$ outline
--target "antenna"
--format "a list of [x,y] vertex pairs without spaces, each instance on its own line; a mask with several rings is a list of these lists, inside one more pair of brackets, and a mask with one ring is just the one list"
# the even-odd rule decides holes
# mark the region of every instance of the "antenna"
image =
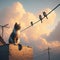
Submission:
[[6,27],[10,24],[6,24],[2,26],[1,24],[0,26],[2,29],[2,37],[3,39],[4,28],[8,28],[10,27]]

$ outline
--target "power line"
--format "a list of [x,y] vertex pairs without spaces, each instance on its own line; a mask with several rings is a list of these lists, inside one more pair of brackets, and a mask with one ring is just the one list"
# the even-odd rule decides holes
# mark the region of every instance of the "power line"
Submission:
[[[57,6],[50,11],[47,15],[47,16],[52,12],[58,7],[60,6],[60,4],[57,5]],[[22,30],[20,31],[22,32],[27,29],[33,26],[31,25]],[[35,22],[34,21],[33,25],[39,22],[41,20],[39,20]],[[42,18],[42,19],[43,20],[45,17]]]
[[48,60],[50,60],[50,50],[57,48],[59,48],[60,46],[56,46],[58,47],[54,47],[52,48],[48,47],[48,48],[40,51],[40,54],[35,55],[35,57],[37,57],[45,53],[42,53],[46,51],[47,51],[48,55]]

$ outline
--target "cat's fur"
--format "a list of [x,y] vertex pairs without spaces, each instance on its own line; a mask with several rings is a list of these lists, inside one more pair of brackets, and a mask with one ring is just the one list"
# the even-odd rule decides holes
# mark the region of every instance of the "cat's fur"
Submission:
[[19,43],[17,42],[21,40],[19,39],[20,37],[20,32],[17,31],[20,31],[21,27],[20,28],[20,24],[15,23],[14,28],[10,36],[9,40],[9,44],[14,44]]

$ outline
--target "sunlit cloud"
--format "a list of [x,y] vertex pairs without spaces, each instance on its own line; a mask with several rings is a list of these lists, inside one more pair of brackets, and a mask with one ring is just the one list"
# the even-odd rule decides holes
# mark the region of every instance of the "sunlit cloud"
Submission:
[[[3,25],[7,23],[9,24],[10,28],[9,29],[5,29],[4,36],[5,41],[7,41],[8,40],[11,33],[13,29],[15,22],[16,22],[20,23],[21,27],[21,30],[25,28],[30,25],[30,22],[33,21],[33,23],[38,20],[40,19],[36,16],[39,16],[40,13],[41,15],[43,11],[46,11],[47,14],[51,9],[47,8],[41,11],[38,11],[34,16],[34,14],[30,12],[26,12],[23,6],[20,2],[15,2],[15,3],[11,5],[11,6],[0,12],[0,24],[4,24]],[[32,43],[36,44],[34,45],[38,47],[40,46],[40,48],[45,47],[47,47],[49,44],[49,46],[54,45],[54,46],[58,45],[60,43],[56,42],[52,43],[47,42],[47,39],[40,37],[45,34],[45,35],[49,36],[47,35],[51,35],[49,34],[53,31],[52,30],[48,28],[48,26],[53,25],[56,17],[56,13],[53,11],[48,17],[48,19],[45,18],[43,21],[43,23],[39,22],[33,26],[26,30],[22,32],[21,33],[20,38],[24,40],[21,42],[25,41],[26,42],[30,42],[31,46],[32,45],[34,44],[31,44],[30,40],[31,42],[32,40]],[[39,45],[38,43],[39,41]],[[54,44],[56,43],[56,45]],[[38,14],[38,12],[39,12],[39,13]],[[2,17],[1,18],[1,16],[2,16]]]

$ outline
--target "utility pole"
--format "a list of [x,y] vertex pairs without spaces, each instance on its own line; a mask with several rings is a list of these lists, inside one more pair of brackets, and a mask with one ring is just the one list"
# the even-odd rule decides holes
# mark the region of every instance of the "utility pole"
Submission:
[[48,47],[47,51],[48,49],[48,60],[50,60],[50,48]]
[[10,28],[6,26],[8,26],[8,24],[2,26],[1,24],[0,26],[2,29],[2,37],[3,39],[4,28]]

